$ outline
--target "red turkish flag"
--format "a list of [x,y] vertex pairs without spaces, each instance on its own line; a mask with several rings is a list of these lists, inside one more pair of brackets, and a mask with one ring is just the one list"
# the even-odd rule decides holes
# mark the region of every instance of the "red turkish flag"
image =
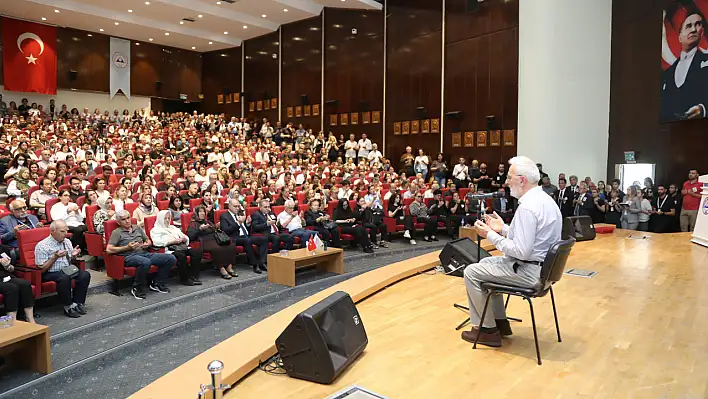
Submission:
[[56,94],[57,88],[56,28],[49,26],[2,17],[2,32],[4,75],[4,88],[9,91],[34,92],[48,94]]

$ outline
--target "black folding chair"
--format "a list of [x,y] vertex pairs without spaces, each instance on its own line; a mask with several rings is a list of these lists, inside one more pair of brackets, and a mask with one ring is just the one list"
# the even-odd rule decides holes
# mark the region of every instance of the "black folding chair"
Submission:
[[[488,294],[486,299],[484,308],[480,320],[484,320],[491,296],[495,294],[504,294],[522,297],[529,304],[532,321],[538,364],[542,364],[538,340],[534,311],[531,299],[545,296],[546,294],[550,292],[554,315],[556,330],[557,330],[558,342],[562,342],[559,326],[552,285],[559,281],[563,275],[567,260],[576,239],[571,239],[559,241],[550,248],[543,262],[540,277],[541,283],[539,288],[527,288],[488,282],[481,283],[481,288],[487,290]],[[475,340],[474,346],[475,350],[479,338],[479,333]]]

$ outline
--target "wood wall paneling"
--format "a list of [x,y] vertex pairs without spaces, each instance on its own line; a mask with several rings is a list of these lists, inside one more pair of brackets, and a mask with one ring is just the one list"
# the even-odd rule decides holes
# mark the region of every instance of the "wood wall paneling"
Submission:
[[671,123],[659,123],[659,103],[661,79],[660,59],[662,34],[661,14],[666,2],[659,0],[626,0],[613,3],[610,104],[609,148],[608,159],[608,177],[613,177],[616,164],[624,163],[624,151],[636,151],[637,162],[656,164],[656,184],[680,184],[687,179],[688,169],[698,168],[700,174],[708,173],[708,159],[705,155],[708,120],[683,121]]
[[[300,123],[306,128],[312,128],[315,133],[321,130],[320,116],[313,116],[311,111],[309,116],[294,117],[290,118],[287,115],[287,107],[292,107],[319,104],[321,100],[322,76],[322,15],[292,23],[283,26],[282,42],[282,113],[279,118],[283,123],[292,122],[297,127]],[[302,101],[302,95],[307,95],[307,102]]]
[[[279,31],[244,41],[245,57],[245,83],[244,92],[246,92],[246,100],[248,106],[248,101],[263,101],[278,97],[279,87]],[[268,118],[274,128],[279,119],[278,108],[273,109],[249,112],[247,105],[245,111],[248,118]]]
[[[364,133],[383,150],[382,145],[383,139],[381,123],[363,123],[361,112],[383,111],[383,42],[383,11],[373,11],[325,8],[325,101],[337,101],[334,105],[323,104],[320,111],[324,113],[325,131],[330,131],[338,136],[343,134],[347,138],[352,132],[358,136]],[[355,125],[348,123],[345,127],[339,124],[333,128],[329,123],[331,115],[359,112],[359,122]],[[357,35],[352,34],[352,28],[357,28]]]
[[202,112],[219,114],[223,113],[229,116],[241,117],[241,98],[239,102],[233,102],[230,104],[217,104],[217,96],[220,94],[234,93],[240,93],[243,91],[241,86],[242,82],[242,57],[241,46],[233,48],[203,53],[202,56],[202,88],[204,96],[202,110]]
[[499,162],[505,162],[516,154],[516,147],[492,146],[468,148],[452,146],[452,132],[481,131],[487,128],[486,116],[495,115],[494,129],[516,129],[518,109],[518,1],[481,3],[478,12],[467,13],[465,9],[466,0],[447,0],[446,24],[445,113],[462,111],[462,120],[446,119],[444,137],[444,153],[454,160],[461,156],[487,162],[492,170]]
[[428,118],[440,118],[441,99],[442,53],[442,0],[390,0],[388,4],[387,49],[386,148],[386,155],[396,161],[408,145],[414,146],[414,153],[419,148],[434,156],[439,152],[440,133],[420,134],[413,141],[410,135],[393,136],[393,123],[425,118],[416,109],[422,106],[426,111]]
[[[66,28],[57,28],[57,81],[58,87],[79,90],[108,92],[110,83],[109,56],[109,36],[93,34],[90,38],[85,31]],[[76,71],[76,79],[72,80],[70,71]]]

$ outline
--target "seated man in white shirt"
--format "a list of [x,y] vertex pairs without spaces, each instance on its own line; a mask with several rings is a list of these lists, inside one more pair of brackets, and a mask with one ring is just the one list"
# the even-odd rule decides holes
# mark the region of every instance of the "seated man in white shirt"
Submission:
[[403,197],[403,199],[414,198],[415,198],[416,193],[418,193],[418,184],[414,181],[409,184],[409,188],[408,191],[404,192]]
[[303,218],[303,211],[298,212],[295,208],[295,202],[291,200],[287,200],[285,203],[285,209],[277,217],[279,224],[284,228],[288,230],[289,236],[285,242],[286,244],[286,248],[293,248],[293,245],[295,237],[300,237],[301,242],[301,246],[306,246],[306,243],[311,236],[317,235],[317,231],[307,230],[304,229],[305,224]]
[[510,225],[506,225],[498,214],[486,215],[484,222],[477,220],[474,225],[479,235],[494,244],[504,255],[484,258],[479,263],[471,264],[465,269],[464,278],[468,297],[470,318],[473,325],[472,330],[462,332],[462,339],[473,343],[479,334],[479,344],[499,348],[502,344],[501,336],[512,335],[511,329],[505,313],[504,303],[501,295],[494,295],[485,315],[485,320],[480,319],[488,293],[480,287],[483,282],[492,282],[530,288],[536,287],[540,282],[541,265],[550,247],[561,240],[562,218],[559,208],[551,197],[546,194],[538,184],[540,173],[535,163],[527,157],[517,156],[508,161],[511,166],[506,181],[513,197],[519,199],[519,205]]
[[352,196],[353,192],[350,187],[350,182],[347,180],[343,180],[342,183],[342,187],[338,189],[337,195],[337,199],[345,199],[349,200]]
[[375,142],[372,146],[372,151],[368,152],[367,158],[369,162],[371,165],[376,164],[380,164],[381,160],[383,157],[382,153],[378,150],[378,146]]

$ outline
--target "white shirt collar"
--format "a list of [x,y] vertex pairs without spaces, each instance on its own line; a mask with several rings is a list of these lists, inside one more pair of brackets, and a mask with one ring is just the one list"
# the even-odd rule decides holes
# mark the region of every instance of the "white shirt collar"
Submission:
[[680,55],[680,60],[683,61],[690,59],[692,59],[695,55],[697,51],[698,47],[697,46],[687,52],[682,51]]

